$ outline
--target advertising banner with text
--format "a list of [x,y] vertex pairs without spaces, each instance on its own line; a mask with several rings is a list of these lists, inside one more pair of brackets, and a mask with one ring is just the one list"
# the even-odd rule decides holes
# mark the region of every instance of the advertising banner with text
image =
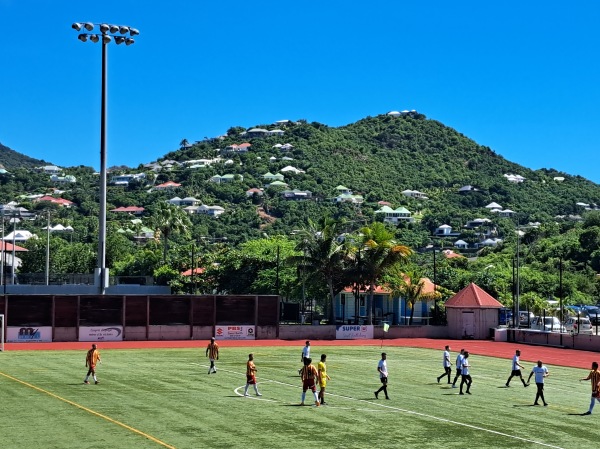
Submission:
[[79,341],[123,341],[123,326],[81,326],[79,329]]
[[255,326],[246,326],[216,326],[215,331],[215,335],[216,339],[225,340],[255,340]]
[[373,339],[374,331],[374,325],[340,325],[336,327],[336,339]]
[[6,342],[52,342],[52,327],[48,326],[40,327],[22,327],[19,326],[15,327],[7,327],[6,332]]

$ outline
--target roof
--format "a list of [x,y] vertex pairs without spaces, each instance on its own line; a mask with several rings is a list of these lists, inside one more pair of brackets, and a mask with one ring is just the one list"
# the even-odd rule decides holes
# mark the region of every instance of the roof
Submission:
[[445,308],[476,308],[480,309],[497,308],[501,308],[504,306],[490,295],[474,283],[470,283],[467,287],[464,288],[451,298],[445,303]]
[[[13,251],[13,247],[12,243],[6,242],[4,242],[0,240],[0,251],[4,251],[9,252]],[[14,248],[15,252],[24,252],[29,251],[25,248],[21,247],[17,245],[14,245]]]
[[142,207],[133,206],[129,206],[127,207],[119,207],[111,210],[111,212],[116,212],[135,213],[140,213],[146,210]]

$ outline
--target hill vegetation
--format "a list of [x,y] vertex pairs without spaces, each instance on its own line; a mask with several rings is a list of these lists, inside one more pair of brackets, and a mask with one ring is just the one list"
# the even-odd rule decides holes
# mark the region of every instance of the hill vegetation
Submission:
[[[595,302],[600,296],[596,274],[600,269],[600,212],[594,210],[600,202],[600,186],[578,176],[572,176],[554,169],[531,170],[511,162],[443,124],[416,113],[397,116],[381,115],[336,128],[304,121],[257,125],[271,134],[231,126],[226,136],[189,144],[184,138],[180,149],[151,164],[113,170],[110,175],[145,172],[145,179],[108,187],[108,210],[131,206],[144,207],[141,217],[109,211],[108,221],[107,264],[115,275],[149,275],[181,292],[279,293],[291,300],[314,297],[324,308],[331,293],[325,278],[310,275],[301,261],[308,230],[326,226],[326,218],[334,220],[337,236],[348,235],[331,242],[330,251],[342,246],[345,256],[337,268],[350,277],[333,278],[335,287],[359,280],[356,263],[366,230],[385,220],[382,205],[407,208],[413,219],[385,225],[392,240],[413,250],[414,255],[401,262],[405,270],[434,279],[447,292],[456,291],[472,280],[510,306],[513,299],[513,269],[518,239],[522,300],[533,308],[548,307],[548,299],[563,297],[567,303]],[[51,273],[92,272],[95,262],[98,222],[98,180],[91,167],[66,167],[63,174],[76,176],[76,183],[57,184],[46,174],[33,170],[24,155],[20,165],[1,160],[10,173],[0,176],[0,202],[16,201],[39,217],[18,225],[39,235],[50,211],[51,223],[73,226],[73,234],[51,234]],[[21,272],[44,272],[45,239],[30,240]],[[195,199],[205,206],[221,206],[225,211],[217,217],[202,213],[186,214],[183,206],[164,207],[174,197]],[[32,195],[50,193],[75,203],[70,209],[35,200]],[[193,279],[179,275],[186,269],[204,267],[206,273]],[[282,173],[285,186],[273,187],[264,175]],[[451,226],[455,236],[439,235],[436,230],[443,224]],[[483,227],[466,227],[473,219],[490,219]],[[440,252],[446,248],[469,257],[445,257]],[[492,213],[486,206],[495,201],[506,214]],[[428,199],[406,197],[406,190],[423,192]],[[173,189],[159,189],[161,184],[171,181],[181,185]],[[524,182],[509,182],[508,174],[523,176]],[[459,238],[468,245],[463,251],[453,247]],[[340,197],[341,185],[355,196]],[[295,200],[283,192],[302,192]],[[564,273],[562,288],[559,284],[559,265]],[[493,239],[493,244],[483,245],[484,235]],[[434,273],[433,246],[438,257]],[[234,175],[216,182],[214,176]],[[1,147],[1,157],[13,151]],[[290,165],[297,171],[279,172]],[[458,192],[467,184],[473,189]],[[383,282],[385,272],[374,281]]]

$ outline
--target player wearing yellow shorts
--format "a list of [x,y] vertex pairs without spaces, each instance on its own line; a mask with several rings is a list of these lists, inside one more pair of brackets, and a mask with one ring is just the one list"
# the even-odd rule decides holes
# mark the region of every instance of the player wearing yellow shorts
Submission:
[[325,405],[326,403],[324,399],[327,380],[330,380],[330,376],[326,373],[326,354],[322,354],[320,361],[317,368],[318,372],[319,385],[320,389],[319,394],[319,400],[321,405]]

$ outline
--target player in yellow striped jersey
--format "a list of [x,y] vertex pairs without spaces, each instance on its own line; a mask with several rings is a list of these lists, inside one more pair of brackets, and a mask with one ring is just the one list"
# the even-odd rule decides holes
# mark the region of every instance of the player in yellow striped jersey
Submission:
[[318,395],[317,395],[315,382],[318,377],[318,372],[316,368],[312,364],[312,359],[309,357],[304,359],[304,366],[301,370],[301,377],[303,385],[302,401],[300,405],[304,405],[305,395],[306,397],[306,391],[310,389],[313,394],[315,402],[315,406],[320,406]]
[[85,366],[89,368],[86,376],[84,380],[84,384],[89,384],[89,377],[91,374],[96,385],[100,382],[97,379],[95,369],[98,362],[101,362],[101,358],[96,344],[92,344],[91,349],[87,351],[86,358],[86,362]]
[[263,396],[259,392],[257,387],[256,374],[257,369],[254,363],[253,355],[251,352],[248,357],[247,365],[246,370],[246,383],[244,392],[244,396],[248,396],[248,389],[250,385],[253,385],[255,392],[257,396]]
[[215,365],[215,360],[219,360],[219,347],[215,340],[214,336],[211,340],[206,349],[206,356],[209,357],[210,363],[208,374],[215,373],[217,372]]
[[583,413],[585,415],[591,415],[596,401],[600,401],[600,373],[598,370],[598,363],[593,361],[592,365],[592,369],[586,378],[580,378],[580,381],[591,380],[591,390],[592,390],[590,406],[587,412]]

